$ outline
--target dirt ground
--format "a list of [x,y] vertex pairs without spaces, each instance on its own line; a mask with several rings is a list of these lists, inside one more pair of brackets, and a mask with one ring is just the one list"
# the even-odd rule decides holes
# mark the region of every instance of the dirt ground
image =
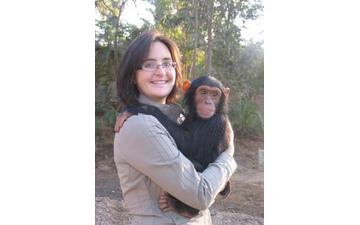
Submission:
[[[254,138],[246,138],[236,142],[235,158],[239,166],[231,179],[232,190],[230,196],[226,199],[217,199],[210,209],[214,225],[232,225],[236,224],[245,225],[264,225],[264,178],[263,167],[264,143],[262,139]],[[116,169],[113,160],[113,148],[112,144],[97,144],[96,151],[96,225],[125,225],[130,224],[131,217],[124,207],[118,178],[116,174]]]

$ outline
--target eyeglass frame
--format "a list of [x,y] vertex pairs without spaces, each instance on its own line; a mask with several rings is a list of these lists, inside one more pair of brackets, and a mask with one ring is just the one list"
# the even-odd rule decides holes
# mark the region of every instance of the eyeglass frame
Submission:
[[[156,66],[155,68],[151,70],[143,68],[145,63],[147,62],[142,63],[141,66],[138,67],[138,69],[148,72],[154,72],[160,68],[160,67],[166,71],[170,71],[171,69],[175,69],[177,65],[176,62],[170,61],[166,61],[159,64],[155,63],[155,62],[153,63],[157,65]],[[164,64],[166,63],[170,63],[171,64],[168,68],[164,68]],[[151,62],[150,60],[149,62]]]

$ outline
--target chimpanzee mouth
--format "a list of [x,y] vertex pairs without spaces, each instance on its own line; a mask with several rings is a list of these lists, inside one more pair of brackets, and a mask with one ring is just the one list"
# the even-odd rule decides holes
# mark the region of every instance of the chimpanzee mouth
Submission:
[[209,107],[210,108],[203,109],[205,108],[199,109],[198,108],[198,113],[201,118],[205,118],[205,119],[209,118],[214,114],[214,110],[213,109]]

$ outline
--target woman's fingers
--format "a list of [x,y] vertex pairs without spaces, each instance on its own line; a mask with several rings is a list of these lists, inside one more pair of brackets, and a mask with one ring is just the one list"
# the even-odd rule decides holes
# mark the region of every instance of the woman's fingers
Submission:
[[159,202],[159,207],[163,212],[164,210],[164,212],[173,210],[173,209],[170,203],[170,200],[167,194],[165,193],[164,193],[160,195]]
[[126,111],[123,112],[119,114],[118,115],[116,119],[116,124],[115,122],[114,130],[115,132],[119,132],[121,128],[127,119],[131,116],[132,116],[132,114]]

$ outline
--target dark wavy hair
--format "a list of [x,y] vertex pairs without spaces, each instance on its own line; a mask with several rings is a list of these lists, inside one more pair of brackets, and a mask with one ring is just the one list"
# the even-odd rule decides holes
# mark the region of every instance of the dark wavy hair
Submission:
[[137,99],[139,95],[139,91],[135,83],[136,75],[137,70],[146,59],[147,55],[148,56],[151,44],[155,42],[161,42],[167,47],[170,52],[172,59],[176,64],[175,70],[176,72],[175,84],[174,87],[166,99],[166,103],[174,103],[177,97],[178,91],[180,89],[182,76],[181,69],[180,52],[175,42],[169,38],[162,34],[156,31],[148,31],[143,33],[131,42],[122,58],[118,71],[116,75],[116,81],[118,96],[124,105],[127,106],[132,105],[138,103]]

